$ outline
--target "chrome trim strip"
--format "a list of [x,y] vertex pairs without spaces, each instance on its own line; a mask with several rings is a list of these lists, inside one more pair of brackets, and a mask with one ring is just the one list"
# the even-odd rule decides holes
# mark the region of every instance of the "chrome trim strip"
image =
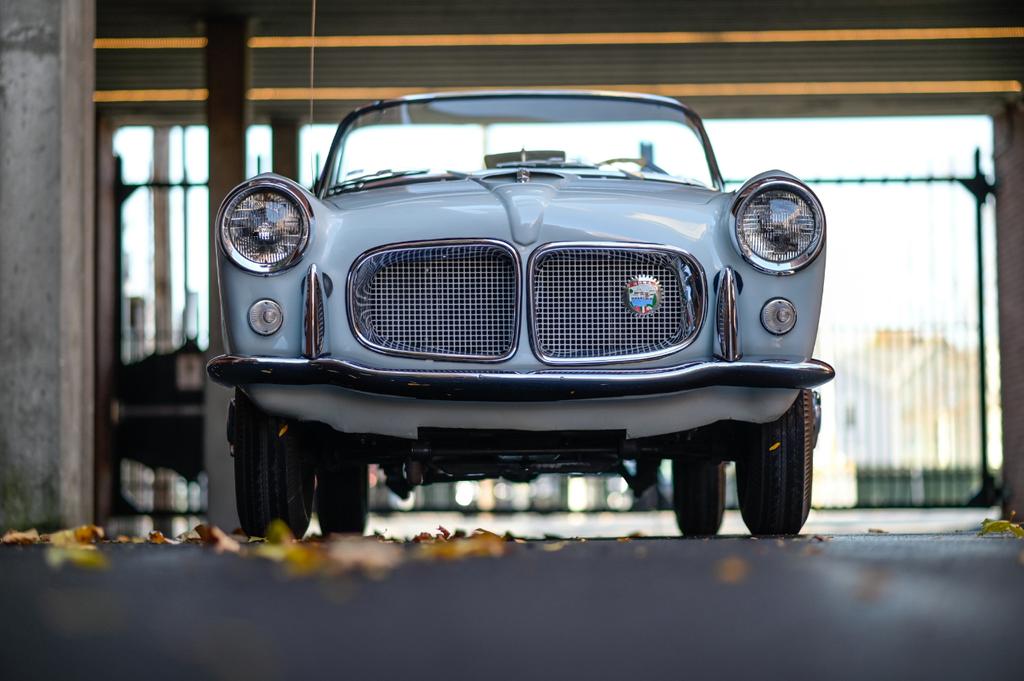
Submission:
[[733,268],[727,266],[721,271],[717,281],[718,285],[716,309],[716,332],[715,336],[716,344],[714,351],[715,357],[730,362],[738,361],[742,355],[738,325],[737,306],[738,290],[736,274]]
[[[240,268],[250,273],[268,276],[287,269],[299,262],[304,254],[315,225],[313,209],[301,186],[282,176],[267,173],[258,176],[237,186],[224,198],[218,210],[214,227],[217,231],[217,238],[221,251],[227,259]],[[298,246],[291,257],[274,265],[261,265],[250,260],[241,255],[227,237],[224,230],[224,211],[239,195],[265,188],[269,188],[279,191],[295,201],[304,217],[304,229]]]
[[303,357],[315,359],[327,354],[326,343],[326,311],[324,303],[323,283],[316,264],[311,264],[303,281],[304,305],[303,328]]
[[[805,184],[793,178],[782,176],[767,176],[754,181],[749,181],[738,190],[730,208],[733,219],[732,239],[741,254],[750,265],[761,272],[777,275],[791,275],[813,262],[823,248],[826,238],[826,223],[824,209],[814,192]],[[790,190],[806,199],[816,217],[816,224],[820,226],[817,241],[810,250],[791,261],[783,263],[772,262],[757,256],[739,235],[738,219],[752,198],[761,191],[775,188]]]
[[488,371],[427,371],[380,369],[332,358],[306,359],[222,355],[211,360],[206,370],[213,381],[226,386],[266,384],[275,385],[328,385],[371,394],[451,401],[540,402],[666,394],[715,386],[784,389],[814,388],[834,378],[834,368],[819,360],[749,359],[735,362],[695,361],[663,369],[633,370],[544,370],[532,372]]
[[[381,246],[364,252],[355,259],[349,271],[346,283],[347,291],[346,295],[349,325],[358,342],[373,351],[388,355],[427,359],[492,363],[506,361],[517,353],[519,341],[522,309],[522,270],[519,254],[511,244],[500,240],[490,239],[449,239],[437,240],[402,242]],[[499,357],[489,356],[457,355],[397,350],[376,344],[362,332],[356,318],[355,278],[362,264],[368,260],[383,253],[400,250],[464,245],[481,245],[497,247],[508,253],[514,263],[515,291],[513,333],[511,346],[507,353]]]
[[[691,345],[699,336],[703,327],[707,312],[707,283],[704,270],[697,258],[683,249],[668,245],[630,242],[579,241],[575,242],[549,242],[535,249],[528,261],[527,301],[530,311],[528,322],[531,346],[536,357],[542,362],[549,365],[587,365],[624,363],[648,360],[663,357],[679,351]],[[680,343],[658,351],[611,357],[563,358],[553,358],[546,355],[539,348],[535,317],[533,310],[534,296],[534,274],[538,259],[546,253],[556,250],[570,249],[587,248],[614,250],[645,250],[669,253],[679,257],[697,272],[697,293],[695,301],[697,321],[696,328],[692,335]]]

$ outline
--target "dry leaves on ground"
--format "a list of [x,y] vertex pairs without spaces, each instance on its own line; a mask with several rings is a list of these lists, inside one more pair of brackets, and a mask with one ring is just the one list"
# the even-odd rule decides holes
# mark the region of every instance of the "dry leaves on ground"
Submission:
[[4,533],[0,543],[11,545],[26,545],[40,542],[40,536],[37,530],[33,528],[25,531],[19,531],[11,529]]
[[47,541],[54,546],[87,545],[102,541],[105,537],[103,528],[91,524],[63,530],[47,535],[42,535],[42,541]]
[[154,530],[149,533],[148,538],[148,542],[154,544],[167,544],[172,542],[166,538],[160,530]]
[[87,569],[105,569],[109,567],[109,560],[103,553],[97,550],[95,545],[70,545],[55,545],[48,548],[46,554],[46,564],[52,568],[58,568],[68,563],[76,567]]
[[225,533],[218,527],[214,525],[199,524],[193,529],[199,537],[202,543],[213,547],[216,553],[239,553],[241,548],[240,544]]
[[1019,522],[1013,522],[1016,512],[1012,512],[1009,520],[996,520],[986,519],[982,521],[982,526],[978,536],[1011,534],[1016,537],[1024,539],[1024,529]]
[[459,560],[472,557],[498,557],[506,554],[513,543],[503,537],[492,532],[477,528],[470,536],[460,537],[456,534],[447,539],[438,536],[429,541],[421,540],[417,558],[427,560]]

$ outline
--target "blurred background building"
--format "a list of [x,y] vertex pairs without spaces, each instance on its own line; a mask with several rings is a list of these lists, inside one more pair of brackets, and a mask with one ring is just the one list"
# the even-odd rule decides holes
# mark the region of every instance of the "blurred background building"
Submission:
[[[829,213],[829,270],[817,355],[835,364],[839,377],[823,390],[825,413],[816,459],[815,504],[826,507],[994,505],[1024,509],[1024,362],[1014,350],[1024,342],[1024,204],[1024,6],[1012,0],[770,2],[582,1],[319,3],[312,89],[310,0],[0,0],[0,363],[5,385],[0,402],[0,526],[29,526],[142,515],[159,523],[202,514],[234,527],[232,472],[224,432],[227,392],[205,381],[204,360],[221,346],[215,277],[211,277],[210,226],[220,198],[244,178],[271,170],[311,184],[342,115],[366,101],[432,90],[533,87],[633,90],[678,97],[701,112],[731,188],[759,171],[778,166],[811,182]],[[627,510],[665,507],[669,487],[635,500],[621,479],[542,478],[532,483],[467,482],[424,489],[404,503],[377,485],[372,502],[378,510]]]

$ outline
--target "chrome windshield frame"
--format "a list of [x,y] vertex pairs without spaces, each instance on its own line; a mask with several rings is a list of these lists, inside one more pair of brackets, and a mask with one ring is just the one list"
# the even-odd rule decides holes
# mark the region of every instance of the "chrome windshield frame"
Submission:
[[380,100],[354,109],[343,118],[336,131],[325,163],[313,188],[313,193],[320,199],[325,199],[331,176],[344,138],[359,118],[369,113],[407,104],[443,100],[466,100],[496,98],[530,98],[539,97],[631,101],[669,107],[679,112],[697,136],[703,148],[714,189],[723,193],[725,185],[711,144],[700,117],[693,109],[673,98],[649,94],[597,91],[553,90],[497,90],[491,91],[449,92],[411,95],[394,99]]

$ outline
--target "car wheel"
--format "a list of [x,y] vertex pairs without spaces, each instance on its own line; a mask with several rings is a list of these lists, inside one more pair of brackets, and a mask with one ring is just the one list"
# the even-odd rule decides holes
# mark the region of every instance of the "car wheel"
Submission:
[[242,391],[236,389],[233,407],[233,446],[235,473],[236,503],[242,530],[249,536],[265,536],[268,525],[275,519],[282,519],[297,538],[306,532],[310,521],[314,489],[314,456],[303,444],[299,429],[288,421],[262,412]]
[[725,503],[725,465],[720,462],[697,460],[674,459],[672,465],[673,487],[673,506],[680,531],[686,536],[704,536],[717,534],[722,522]]
[[738,501],[743,519],[750,532],[755,535],[798,534],[808,517],[811,498],[815,420],[813,396],[811,390],[802,390],[792,406],[776,421],[751,427],[742,453],[736,463]]
[[368,468],[366,464],[346,463],[339,470],[333,471],[323,470],[317,472],[317,512],[322,534],[326,536],[332,533],[363,533],[366,526],[368,511]]

